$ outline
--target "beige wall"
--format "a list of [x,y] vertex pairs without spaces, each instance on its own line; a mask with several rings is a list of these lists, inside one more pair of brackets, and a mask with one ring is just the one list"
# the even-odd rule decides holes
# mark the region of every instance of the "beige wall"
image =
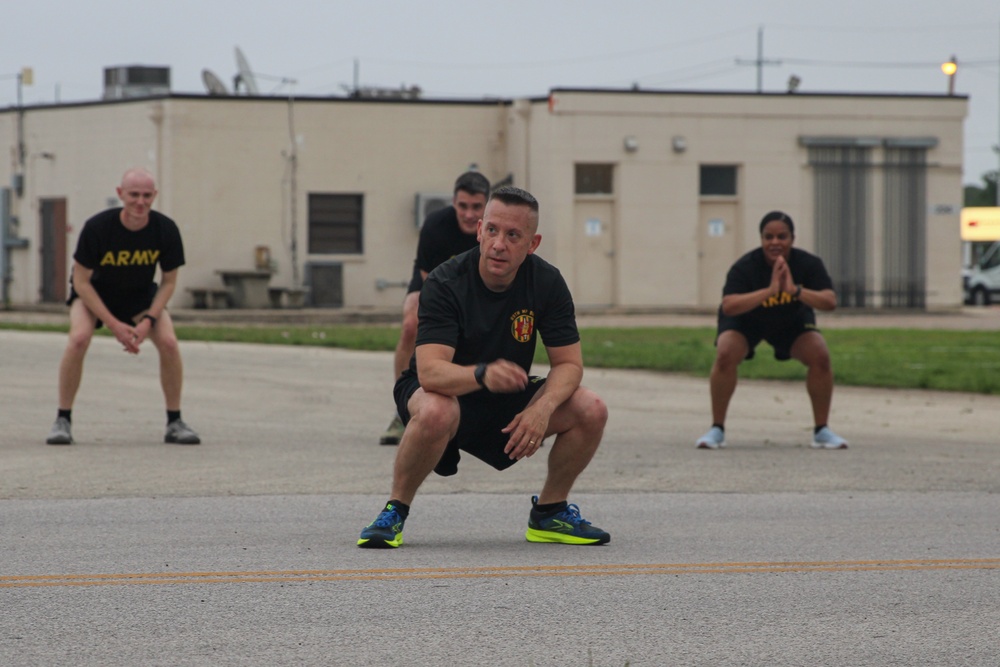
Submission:
[[[292,285],[290,246],[289,105],[284,99],[264,100],[176,97],[162,100],[36,110],[28,113],[32,150],[55,152],[55,160],[29,159],[21,229],[32,241],[31,250],[18,251],[12,302],[29,304],[38,300],[38,197],[67,196],[71,226],[68,251],[72,256],[80,226],[89,216],[106,207],[126,166],[147,165],[157,176],[160,193],[155,207],[176,220],[184,237],[187,265],[181,270],[175,304],[190,305],[185,287],[221,284],[216,269],[253,269],[255,246],[267,245],[278,270],[271,284]],[[397,283],[409,281],[418,233],[414,223],[414,197],[417,192],[450,192],[456,177],[474,163],[493,181],[506,176],[504,148],[499,139],[505,114],[502,106],[490,104],[430,104],[412,105],[355,101],[297,100],[292,107],[297,152],[296,223],[299,266],[308,261],[338,261],[344,264],[345,306],[385,306],[402,304],[404,288],[376,289],[378,278]],[[359,255],[309,255],[307,238],[308,193],[359,193],[364,195],[364,252]]]
[[[801,137],[934,137],[938,144],[928,151],[927,192],[928,302],[930,309],[959,306],[962,125],[968,107],[966,98],[928,97],[705,94],[554,91],[550,100],[517,100],[509,104],[422,102],[414,103],[311,98],[295,100],[292,107],[297,159],[296,221],[299,265],[315,260],[343,262],[346,306],[390,307],[402,302],[403,288],[376,289],[379,278],[398,284],[409,278],[417,237],[412,219],[415,192],[449,192],[455,177],[474,162],[493,182],[511,173],[515,184],[533,191],[542,207],[540,255],[559,265],[572,289],[592,293],[595,263],[585,256],[593,244],[583,236],[585,211],[610,211],[608,287],[612,306],[635,308],[713,308],[724,277],[700,264],[699,250],[731,255],[727,263],[758,244],[757,223],[765,211],[782,208],[797,221],[797,245],[814,250],[812,175]],[[278,271],[272,283],[291,285],[288,100],[176,96],[170,98],[32,109],[26,114],[25,198],[14,202],[29,249],[13,251],[12,302],[33,303],[39,299],[38,199],[67,197],[71,255],[82,221],[107,205],[123,169],[134,164],[146,165],[158,175],[160,196],[156,207],[177,221],[184,235],[188,264],[181,272],[180,287],[218,284],[217,269],[252,269],[255,245],[269,246]],[[310,256],[307,246],[308,193],[361,193],[365,196],[364,254]],[[615,193],[598,201],[574,195],[574,165],[582,161],[615,164]],[[697,192],[701,164],[739,165],[739,194],[734,198],[702,199]],[[706,246],[704,215],[729,215],[722,245]],[[15,113],[0,111],[0,136],[16,138]],[[0,166],[2,182],[9,183],[16,166],[13,158]],[[622,147],[625,136],[635,137],[639,149],[630,153]],[[676,135],[686,140],[684,153],[671,149]],[[175,306],[191,304],[183,288],[175,298]]]
[[[378,278],[397,284],[409,279],[417,238],[413,215],[414,194],[421,191],[450,192],[455,177],[474,163],[492,180],[504,175],[493,166],[505,162],[495,136],[500,111],[491,106],[423,105],[298,100],[291,107],[297,157],[295,221],[298,265],[311,261],[335,261],[343,263],[345,306],[389,306],[401,303],[405,290],[400,286],[379,290],[375,285]],[[171,181],[173,198],[160,204],[184,225],[188,266],[182,273],[186,285],[218,284],[217,269],[252,269],[256,245],[269,246],[277,271],[271,284],[292,285],[290,175],[288,158],[291,145],[288,102],[282,100],[249,102],[238,99],[170,99],[165,126],[171,152],[165,158],[164,182]],[[308,245],[308,197],[310,193],[356,193],[364,195],[364,253],[310,255]]]
[[[68,222],[70,226],[69,254],[75,249],[76,234],[86,218],[107,206],[109,198],[116,198],[115,189],[126,166],[134,164],[150,165],[157,155],[156,135],[149,117],[160,103],[142,102],[133,104],[53,108],[33,110],[25,114],[24,129],[26,152],[24,167],[24,198],[13,198],[12,214],[18,217],[21,236],[30,240],[27,248],[12,251],[12,282],[9,287],[11,303],[34,303],[38,301],[40,280],[39,233],[39,199],[66,197]],[[2,135],[16,137],[16,114],[11,112],[0,115],[0,127],[4,128]],[[12,150],[11,160],[0,167],[6,185],[17,170]]]
[[[546,206],[545,229],[551,231],[539,252],[552,254],[573,287],[587,268],[566,255],[584,229],[574,218],[573,163],[596,162],[616,165],[614,265],[615,306],[629,307],[714,307],[721,295],[722,276],[706,289],[699,281],[699,235],[706,234],[698,213],[715,199],[698,195],[699,167],[704,164],[738,165],[740,178],[737,197],[719,199],[735,204],[736,215],[725,234],[734,234],[732,259],[759,244],[757,225],[764,212],[785,209],[796,221],[797,245],[814,251],[812,175],[800,136],[936,138],[938,144],[928,152],[928,207],[932,212],[937,204],[954,205],[951,213],[928,213],[928,308],[954,307],[960,303],[958,216],[961,200],[962,125],[968,104],[963,98],[919,97],[598,93],[583,91],[554,91],[550,100],[535,101],[530,114],[514,109],[509,122],[528,126],[517,131],[531,137],[526,157],[517,157],[529,166],[528,186]],[[687,148],[683,153],[674,152],[671,141],[676,136],[684,137]],[[626,136],[635,138],[639,149],[628,153],[622,144]],[[881,202],[874,214],[878,221]]]

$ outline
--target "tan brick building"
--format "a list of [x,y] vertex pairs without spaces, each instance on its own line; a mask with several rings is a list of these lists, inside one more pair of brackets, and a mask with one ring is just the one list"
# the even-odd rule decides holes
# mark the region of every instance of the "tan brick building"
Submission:
[[758,244],[757,223],[766,210],[783,209],[796,220],[797,245],[824,257],[844,306],[946,309],[961,304],[959,223],[963,126],[969,100],[958,96],[709,93],[554,89],[548,98],[486,101],[393,100],[172,95],[0,111],[0,136],[9,137],[12,158],[0,167],[10,225],[6,293],[11,304],[62,300],[78,230],[89,215],[116,203],[114,188],[127,166],[144,165],[157,175],[160,195],[156,206],[181,226],[187,255],[174,305],[191,305],[186,287],[221,285],[218,270],[252,270],[259,259],[270,257],[272,286],[310,285],[312,303],[319,306],[384,307],[400,304],[417,242],[417,220],[436,195],[449,196],[453,178],[473,164],[495,183],[506,179],[535,193],[541,204],[541,254],[561,268],[580,307],[663,308],[713,308],[719,301],[726,268],[741,254]]

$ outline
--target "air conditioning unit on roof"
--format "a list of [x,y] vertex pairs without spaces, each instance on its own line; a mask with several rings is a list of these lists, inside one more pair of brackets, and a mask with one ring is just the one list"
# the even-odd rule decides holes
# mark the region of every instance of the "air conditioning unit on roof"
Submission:
[[414,222],[418,229],[422,227],[424,221],[429,214],[446,207],[452,204],[452,195],[445,193],[429,193],[425,192],[415,194]]
[[137,98],[166,95],[170,95],[170,68],[163,66],[120,66],[104,68],[104,93],[103,98],[107,100]]

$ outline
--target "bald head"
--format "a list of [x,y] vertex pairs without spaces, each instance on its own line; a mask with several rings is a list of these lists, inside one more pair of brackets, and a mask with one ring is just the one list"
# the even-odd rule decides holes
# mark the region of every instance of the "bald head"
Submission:
[[151,173],[143,168],[135,167],[127,170],[122,177],[122,183],[117,189],[117,193],[123,204],[121,219],[130,229],[140,228],[148,222],[150,209],[157,195],[155,181]]
[[123,187],[134,185],[141,185],[150,187],[155,189],[155,179],[150,171],[141,167],[131,167],[123,175],[121,185]]

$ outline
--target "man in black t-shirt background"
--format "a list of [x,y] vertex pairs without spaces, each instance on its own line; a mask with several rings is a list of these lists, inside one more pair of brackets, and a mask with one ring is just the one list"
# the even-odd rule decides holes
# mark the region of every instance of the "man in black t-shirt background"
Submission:
[[848,443],[828,426],[834,383],[830,356],[825,340],[816,325],[814,308],[831,312],[836,306],[836,296],[831,279],[819,257],[794,247],[794,224],[788,215],[779,210],[765,214],[760,224],[761,247],[747,253],[737,260],[728,272],[718,316],[717,351],[710,377],[710,387],[713,423],[711,428],[695,444],[700,449],[718,449],[725,446],[725,420],[729,404],[737,386],[738,367],[744,359],[752,359],[758,344],[765,340],[773,347],[775,359],[783,361],[794,358],[807,367],[806,385],[814,418],[814,431],[811,446],[820,449],[847,449]]
[[[151,209],[157,194],[154,177],[146,169],[132,168],[125,172],[117,193],[124,206],[96,214],[84,224],[74,256],[71,281],[69,339],[59,369],[59,403],[56,420],[47,439],[47,444],[64,445],[74,443],[71,431],[72,409],[82,378],[84,359],[96,327],[106,326],[129,354],[138,354],[145,339],[152,341],[160,356],[160,378],[167,410],[166,443],[200,444],[200,437],[181,420],[180,405],[183,371],[181,357],[171,318],[166,308],[176,286],[179,267],[185,263],[183,244],[176,224],[168,217]],[[157,264],[161,272],[160,286],[154,282]]]
[[[404,301],[400,336],[394,355],[394,382],[409,363],[413,354],[417,332],[419,295],[428,274],[441,263],[477,245],[476,231],[478,222],[482,218],[490,188],[489,180],[479,172],[469,171],[459,176],[454,184],[452,205],[430,213],[421,226],[416,257],[410,284]],[[395,415],[387,430],[380,438],[380,445],[397,445],[403,433],[404,426],[399,416]]]
[[[363,530],[357,545],[368,548],[394,548],[403,544],[403,525],[418,488],[432,471],[448,476],[456,473],[461,452],[466,452],[500,471],[537,452],[547,436],[556,435],[548,457],[548,475],[538,496],[533,497],[526,536],[527,541],[572,544],[605,544],[611,536],[582,518],[577,506],[566,501],[572,487],[599,447],[608,415],[605,403],[593,392],[581,386],[583,362],[572,297],[559,271],[534,254],[541,240],[538,230],[538,201],[523,189],[505,186],[493,191],[478,227],[479,246],[441,264],[428,277],[419,297],[419,324],[414,358],[396,382],[394,393],[398,411],[407,426],[396,454],[390,499],[376,519]],[[551,367],[546,379],[529,375],[539,336],[546,348]]]

